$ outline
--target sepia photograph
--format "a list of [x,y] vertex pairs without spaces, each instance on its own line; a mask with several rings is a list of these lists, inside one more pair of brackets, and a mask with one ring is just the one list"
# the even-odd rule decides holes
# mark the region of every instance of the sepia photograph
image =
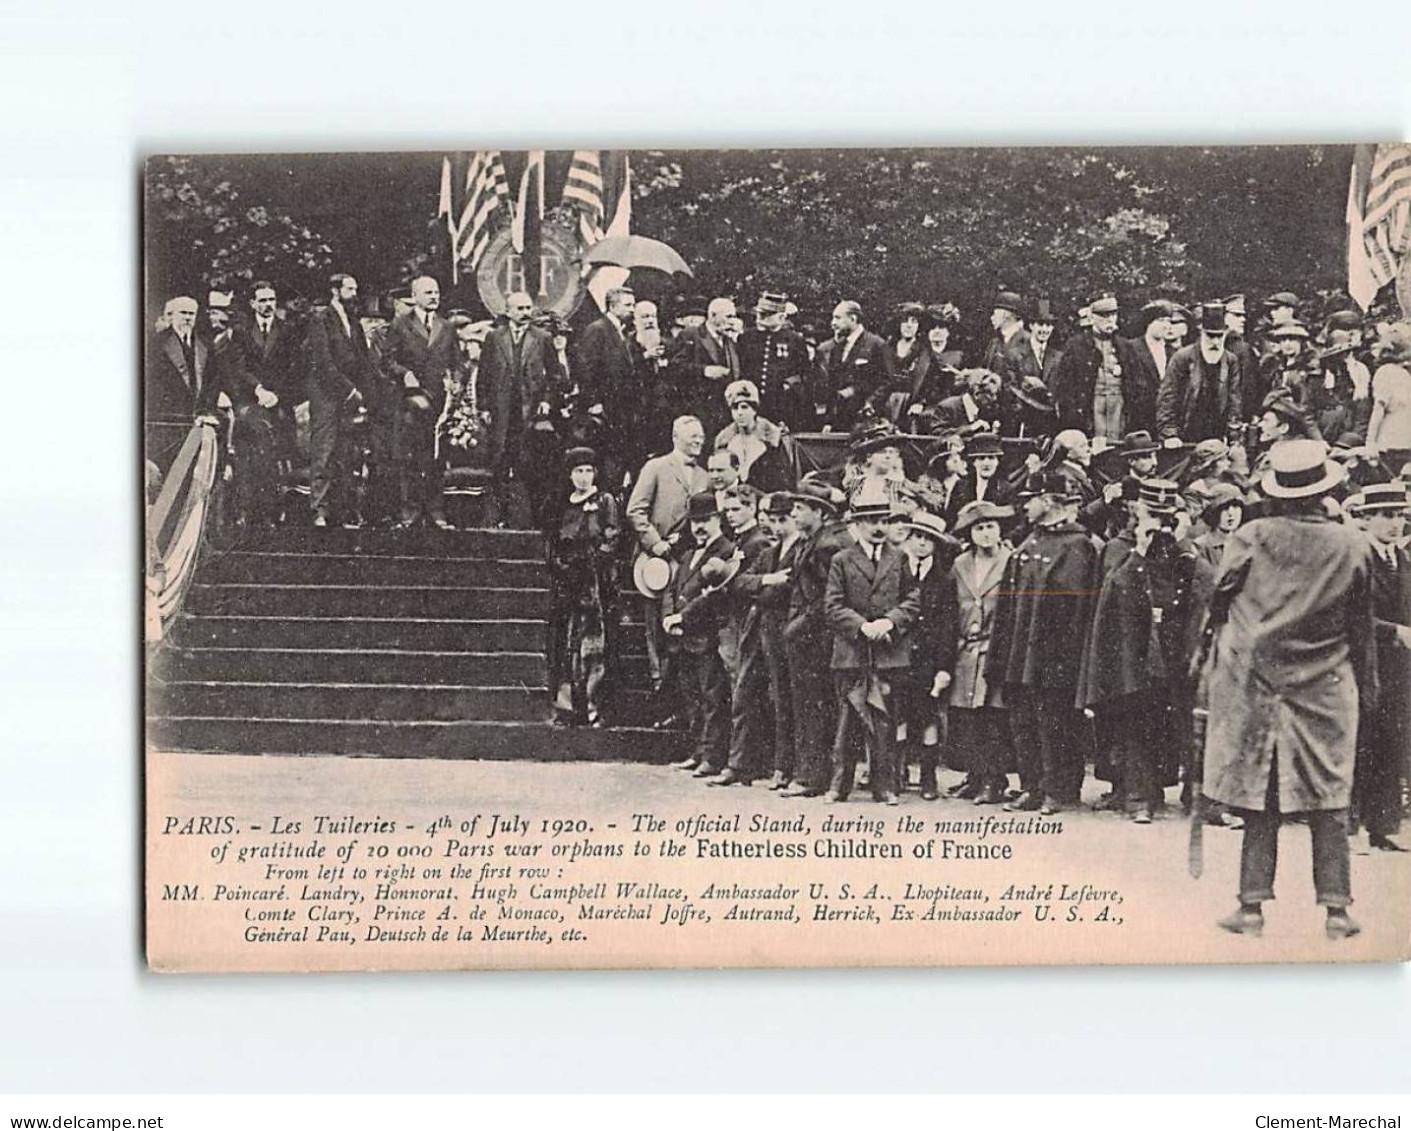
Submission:
[[162,972],[531,968],[1389,962],[1411,957],[1411,838],[1404,833],[1411,744],[1411,145],[527,150],[147,155],[142,174],[141,414],[144,557],[146,956]]

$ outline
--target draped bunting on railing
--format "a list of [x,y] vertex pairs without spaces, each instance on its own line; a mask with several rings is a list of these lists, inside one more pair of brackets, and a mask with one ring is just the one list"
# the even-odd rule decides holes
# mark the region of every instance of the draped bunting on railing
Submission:
[[146,564],[145,637],[148,644],[159,643],[177,612],[196,565],[210,497],[216,476],[219,444],[215,427],[198,423],[191,428],[170,469],[157,498],[149,510],[146,532]]

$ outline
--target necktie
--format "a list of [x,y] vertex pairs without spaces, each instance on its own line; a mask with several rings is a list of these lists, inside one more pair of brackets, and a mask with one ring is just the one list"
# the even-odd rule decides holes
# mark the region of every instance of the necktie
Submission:
[[423,315],[423,323],[429,337],[432,329],[432,319],[430,313]]

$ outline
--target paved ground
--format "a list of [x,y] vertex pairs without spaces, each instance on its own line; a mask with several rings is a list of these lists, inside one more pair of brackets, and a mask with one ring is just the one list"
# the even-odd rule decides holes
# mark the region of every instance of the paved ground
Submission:
[[[1120,929],[1092,926],[1049,932],[1027,921],[1018,928],[944,924],[918,945],[917,936],[892,928],[860,938],[822,928],[797,932],[787,940],[713,928],[698,946],[691,931],[615,942],[613,951],[584,960],[589,965],[680,963],[717,965],[807,962],[875,963],[954,962],[1269,961],[1384,960],[1407,952],[1411,929],[1411,856],[1368,852],[1361,837],[1353,860],[1354,912],[1367,929],[1361,937],[1334,945],[1323,939],[1321,911],[1313,904],[1306,828],[1290,825],[1283,834],[1278,901],[1268,907],[1268,929],[1260,941],[1224,935],[1212,923],[1233,908],[1240,834],[1220,828],[1206,829],[1204,878],[1196,882],[1187,873],[1188,825],[1175,809],[1144,828],[1112,813],[1064,813],[1062,835],[1009,837],[1013,860],[988,862],[838,861],[648,862],[646,872],[618,863],[612,878],[649,878],[666,883],[854,880],[898,887],[907,881],[982,884],[994,895],[1009,884],[1066,884],[1123,892]],[[671,768],[630,764],[526,763],[156,754],[149,760],[150,812],[234,813],[240,821],[278,814],[395,814],[397,820],[420,826],[444,815],[520,813],[533,818],[578,818],[627,829],[634,814],[651,813],[670,822],[691,816],[804,817],[814,832],[826,818],[883,818],[891,829],[902,816],[932,823],[1006,813],[957,801],[925,802],[910,792],[898,809],[879,806],[864,796],[838,806],[782,798],[762,787],[710,788]],[[157,881],[174,858],[159,840],[151,877]],[[1099,792],[1090,781],[1086,801]]]

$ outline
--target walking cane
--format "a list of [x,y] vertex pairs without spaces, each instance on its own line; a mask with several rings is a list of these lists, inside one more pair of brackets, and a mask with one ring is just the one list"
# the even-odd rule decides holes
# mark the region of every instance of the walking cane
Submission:
[[1188,773],[1192,794],[1188,848],[1188,870],[1192,878],[1199,879],[1203,873],[1203,831],[1205,822],[1202,801],[1202,792],[1204,749],[1208,720],[1208,709],[1196,706],[1193,711],[1192,739]]

